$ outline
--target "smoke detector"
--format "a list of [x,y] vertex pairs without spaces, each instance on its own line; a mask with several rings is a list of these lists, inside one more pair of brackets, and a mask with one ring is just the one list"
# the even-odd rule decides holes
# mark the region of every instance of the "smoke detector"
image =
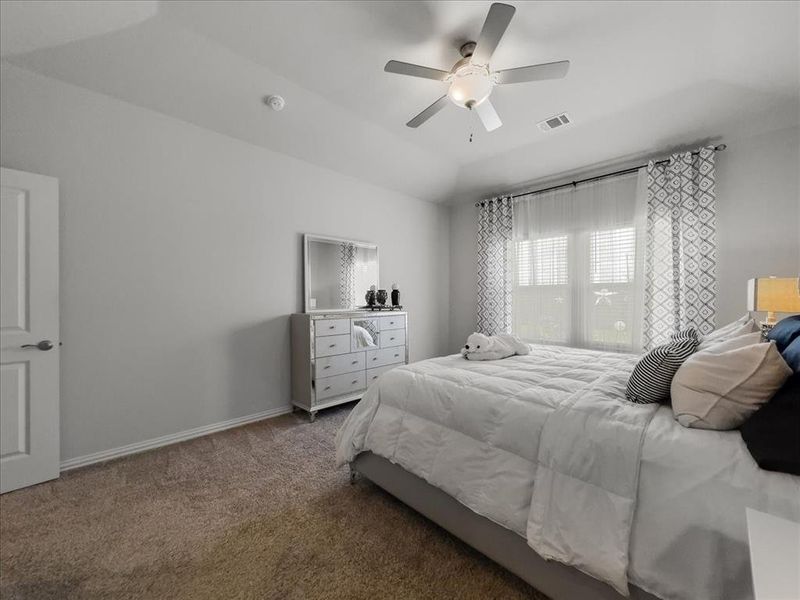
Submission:
[[571,120],[567,113],[561,113],[561,114],[554,116],[537,123],[537,125],[543,132],[547,132],[557,128],[566,126],[571,124]]
[[285,101],[282,96],[276,95],[268,95],[264,100],[265,104],[275,111],[281,111],[285,106]]

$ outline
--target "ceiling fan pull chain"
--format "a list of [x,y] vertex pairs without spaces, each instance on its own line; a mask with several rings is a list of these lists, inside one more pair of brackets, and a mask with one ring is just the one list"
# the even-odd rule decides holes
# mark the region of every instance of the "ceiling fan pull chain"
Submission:
[[[473,136],[474,130],[471,125],[470,128],[469,139],[469,143],[472,143],[473,141]],[[471,103],[468,107],[471,113],[473,108],[472,106]]]

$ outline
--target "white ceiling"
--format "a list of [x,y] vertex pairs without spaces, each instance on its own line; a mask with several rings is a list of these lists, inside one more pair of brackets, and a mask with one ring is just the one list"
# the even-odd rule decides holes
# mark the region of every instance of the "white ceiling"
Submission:
[[[490,2],[161,2],[158,15],[138,25],[56,47],[4,57],[16,65],[107,94],[386,187],[429,200],[465,200],[519,186],[544,177],[622,157],[733,136],[745,131],[794,125],[800,121],[800,4],[760,2],[633,3],[629,2],[512,2],[518,10],[492,61],[495,69],[566,59],[573,62],[567,79],[499,87],[491,96],[505,126],[487,134],[468,111],[451,106],[418,129],[408,129],[403,123],[445,92],[445,84],[384,73],[383,66],[389,58],[447,69],[459,58],[457,47],[478,35]],[[569,112],[575,125],[545,135],[534,123],[562,111]],[[269,92],[284,95],[288,107],[281,113],[270,112],[259,100]]]
[[156,15],[159,4],[157,0],[38,0],[34,2],[27,0],[1,0],[0,5],[0,56],[23,53],[42,48],[52,47],[88,37],[103,34],[138,23]]

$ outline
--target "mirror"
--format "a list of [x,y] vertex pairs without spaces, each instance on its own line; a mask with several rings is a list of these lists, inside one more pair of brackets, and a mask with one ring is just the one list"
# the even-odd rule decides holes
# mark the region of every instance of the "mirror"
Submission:
[[379,347],[379,335],[377,318],[366,318],[364,319],[352,319],[352,351]]
[[305,272],[305,312],[325,312],[353,310],[365,304],[364,295],[371,285],[378,286],[378,245],[358,241],[317,236],[306,234],[304,238]]

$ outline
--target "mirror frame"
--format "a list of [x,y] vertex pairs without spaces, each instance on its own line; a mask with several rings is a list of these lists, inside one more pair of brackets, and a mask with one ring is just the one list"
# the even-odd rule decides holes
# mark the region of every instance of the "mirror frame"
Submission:
[[304,278],[304,313],[311,313],[321,314],[330,313],[344,313],[353,312],[359,310],[357,307],[332,309],[311,309],[309,306],[310,288],[309,283],[310,267],[309,262],[309,242],[315,242],[336,243],[334,244],[348,243],[356,246],[375,250],[376,256],[376,286],[380,287],[379,270],[380,263],[378,245],[373,243],[342,238],[318,235],[305,233],[303,236],[304,241],[303,246]]

